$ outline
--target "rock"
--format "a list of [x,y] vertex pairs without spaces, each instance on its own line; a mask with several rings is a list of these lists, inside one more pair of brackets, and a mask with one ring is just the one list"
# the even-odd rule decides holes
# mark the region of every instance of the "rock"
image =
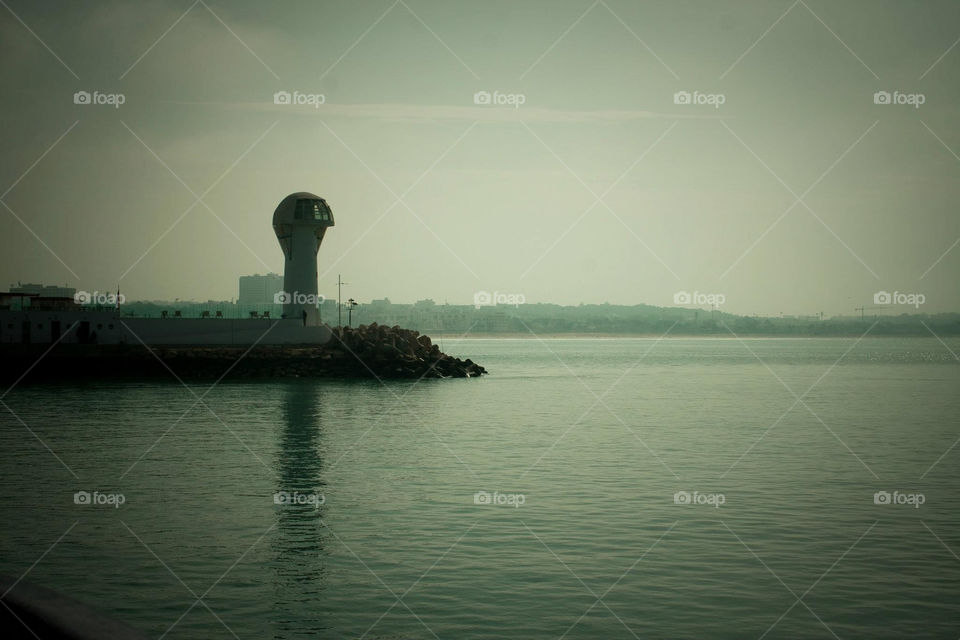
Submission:
[[[396,326],[386,327],[372,323],[368,326],[335,328],[330,341],[324,345],[302,346],[286,346],[260,345],[251,349],[229,346],[187,347],[160,347],[151,352],[144,349],[128,349],[122,352],[99,348],[82,357],[60,357],[55,349],[49,356],[51,368],[57,368],[59,377],[69,376],[71,371],[83,371],[86,376],[91,367],[104,372],[126,372],[133,376],[168,376],[167,366],[181,377],[193,379],[218,378],[226,371],[235,379],[290,378],[369,378],[373,375],[382,378],[417,378],[476,377],[487,373],[485,369],[471,360],[461,360],[444,354],[428,336]],[[158,357],[167,367],[156,362]]]

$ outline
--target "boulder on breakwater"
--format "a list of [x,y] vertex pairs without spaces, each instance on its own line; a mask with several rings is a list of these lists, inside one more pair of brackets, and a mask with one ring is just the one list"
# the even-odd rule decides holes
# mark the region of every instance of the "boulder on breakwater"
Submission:
[[50,345],[1,345],[0,354],[0,377],[16,379],[28,370],[32,379],[72,379],[98,377],[115,378],[176,376],[183,379],[344,378],[412,379],[478,377],[487,372],[481,365],[444,354],[428,337],[416,331],[373,324],[367,326],[334,328],[330,341],[322,345],[260,345],[254,346],[210,345],[154,346],[148,349],[142,345],[94,345],[60,344],[46,352]]
[[373,323],[367,326],[362,324],[355,329],[347,327],[336,328],[330,341],[325,347],[329,354],[337,354],[343,359],[358,361],[378,377],[418,378],[423,377],[441,378],[450,377],[477,377],[488,372],[484,368],[468,359],[462,360],[442,353],[439,347],[426,335],[421,335],[418,331],[403,329],[398,326],[388,327]]

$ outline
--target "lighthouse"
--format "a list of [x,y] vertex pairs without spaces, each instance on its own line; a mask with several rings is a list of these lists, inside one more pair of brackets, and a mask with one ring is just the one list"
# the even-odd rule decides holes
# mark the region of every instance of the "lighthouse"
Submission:
[[283,303],[283,317],[287,319],[300,319],[307,325],[319,325],[317,258],[318,251],[328,227],[335,226],[332,211],[324,198],[306,192],[290,194],[280,202],[273,215],[273,227],[285,258],[284,279],[284,290],[277,300]]

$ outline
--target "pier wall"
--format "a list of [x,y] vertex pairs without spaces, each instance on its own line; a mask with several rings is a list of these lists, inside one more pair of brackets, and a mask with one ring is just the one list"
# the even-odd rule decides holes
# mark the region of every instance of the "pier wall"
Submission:
[[331,330],[326,325],[306,326],[298,319],[157,318],[124,317],[115,311],[0,311],[0,344],[51,344],[58,341],[63,344],[124,344],[181,345],[324,344],[331,338]]

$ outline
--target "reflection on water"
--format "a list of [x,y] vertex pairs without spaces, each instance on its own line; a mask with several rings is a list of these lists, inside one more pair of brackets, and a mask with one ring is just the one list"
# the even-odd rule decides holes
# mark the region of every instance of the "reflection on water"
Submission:
[[324,436],[323,401],[330,391],[324,387],[306,383],[292,382],[283,386],[280,410],[282,422],[279,432],[278,479],[274,501],[277,505],[276,529],[270,543],[273,555],[272,567],[275,601],[272,616],[277,638],[316,637],[324,628],[319,605],[324,592],[323,545],[323,528],[321,524],[325,497],[321,474],[323,462],[321,441]]

